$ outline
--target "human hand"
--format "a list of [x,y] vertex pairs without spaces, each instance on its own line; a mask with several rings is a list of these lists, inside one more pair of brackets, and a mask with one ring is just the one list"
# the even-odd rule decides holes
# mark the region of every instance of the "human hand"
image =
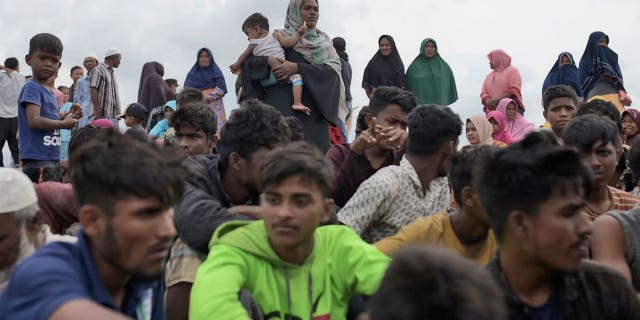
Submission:
[[64,117],[62,121],[62,128],[67,129],[71,129],[75,126],[77,125],[78,121],[79,120],[75,119],[73,113],[69,112],[64,116]]
[[78,103],[74,103],[71,107],[69,112],[72,113],[74,118],[77,119],[81,118],[84,116],[82,107]]
[[364,155],[365,150],[374,146],[377,144],[375,128],[376,128],[376,119],[375,116],[372,120],[372,126],[369,128],[360,132],[360,134],[356,137],[355,141],[351,145],[351,150],[356,153],[360,155]]
[[239,69],[239,65],[237,61],[236,63],[230,65],[229,67],[231,72],[234,73]]
[[272,67],[272,70],[276,76],[277,79],[281,82],[285,83],[288,79],[290,77],[298,72],[297,64],[292,62],[287,61],[279,58],[277,58],[281,63],[281,64],[274,67]]
[[621,102],[624,106],[631,106],[632,102],[631,98],[628,95],[624,90],[619,90],[619,94]]
[[496,99],[491,98],[493,99],[488,99],[485,101],[486,107],[490,110],[496,110],[497,105],[498,105],[499,101],[500,100]]
[[269,56],[268,59],[268,63],[272,70],[276,67],[281,65],[285,60],[283,59],[272,56]]
[[391,150],[400,149],[406,147],[406,143],[408,139],[408,132],[400,128],[388,127],[383,127],[378,125],[376,129],[378,133],[376,137],[379,145],[388,149],[393,149]]
[[229,212],[236,214],[241,214],[252,218],[257,220],[262,219],[262,211],[261,206],[247,205],[240,205],[236,206],[233,206],[228,209]]
[[302,26],[297,30],[299,31],[297,31],[300,36],[303,36],[306,32],[308,28],[307,27],[306,21],[304,21]]

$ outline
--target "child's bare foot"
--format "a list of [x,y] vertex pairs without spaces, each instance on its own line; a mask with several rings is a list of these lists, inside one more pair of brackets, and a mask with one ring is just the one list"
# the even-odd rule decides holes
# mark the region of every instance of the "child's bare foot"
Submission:
[[305,114],[310,115],[311,111],[309,108],[302,104],[293,104],[292,107],[292,109],[304,112]]

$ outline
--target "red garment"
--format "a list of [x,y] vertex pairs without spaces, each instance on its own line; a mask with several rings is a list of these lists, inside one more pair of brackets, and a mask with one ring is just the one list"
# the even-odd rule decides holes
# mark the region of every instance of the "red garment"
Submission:
[[40,210],[38,214],[43,223],[49,225],[52,233],[57,234],[64,234],[65,230],[70,227],[73,223],[78,222],[78,206],[72,185],[68,183],[50,182],[44,182],[39,184],[34,184]]
[[342,134],[340,128],[337,126],[333,126],[329,125],[328,127],[330,138],[332,145],[338,145],[346,143],[345,139]]

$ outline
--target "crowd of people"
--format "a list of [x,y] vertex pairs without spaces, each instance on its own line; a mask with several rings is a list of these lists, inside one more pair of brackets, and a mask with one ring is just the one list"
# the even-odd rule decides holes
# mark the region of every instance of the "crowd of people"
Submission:
[[[200,48],[181,90],[177,80],[164,78],[164,65],[154,61],[143,64],[137,101],[121,106],[116,72],[123,54],[116,48],[105,51],[103,63],[92,52],[70,72],[73,85],[55,87],[63,51],[63,41],[48,32],[32,36],[25,61],[33,73],[29,80],[20,73],[20,63],[14,57],[6,60],[0,73],[0,145],[8,142],[15,168],[0,168],[0,282],[0,319],[446,319],[640,319],[640,138],[640,111],[631,108],[615,53],[608,47],[609,37],[601,32],[593,32],[578,66],[569,52],[562,52],[543,83],[542,102],[546,125],[538,129],[525,118],[521,75],[505,51],[497,49],[488,54],[491,70],[484,81],[478,104],[482,111],[464,120],[449,107],[458,97],[453,70],[439,54],[435,40],[426,38],[406,71],[391,35],[379,37],[379,49],[365,69],[362,86],[370,102],[351,116],[351,68],[344,38],[332,38],[317,28],[320,11],[317,0],[290,0],[283,29],[270,30],[268,17],[254,12],[240,25],[250,43],[230,67],[237,75],[238,107],[226,116],[222,98],[228,92],[225,80],[209,48]],[[352,117],[355,121],[355,139],[346,139]],[[463,131],[470,145],[459,146]],[[120,133],[120,119],[128,129]]]

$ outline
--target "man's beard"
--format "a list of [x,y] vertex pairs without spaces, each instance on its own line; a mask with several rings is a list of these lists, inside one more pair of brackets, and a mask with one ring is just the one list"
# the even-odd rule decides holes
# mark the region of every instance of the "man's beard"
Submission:
[[0,284],[6,282],[9,278],[11,274],[12,269],[27,257],[31,255],[36,249],[34,243],[30,241],[28,237],[26,227],[26,223],[20,227],[20,238],[19,251],[18,256],[15,263],[12,265],[0,270]]

